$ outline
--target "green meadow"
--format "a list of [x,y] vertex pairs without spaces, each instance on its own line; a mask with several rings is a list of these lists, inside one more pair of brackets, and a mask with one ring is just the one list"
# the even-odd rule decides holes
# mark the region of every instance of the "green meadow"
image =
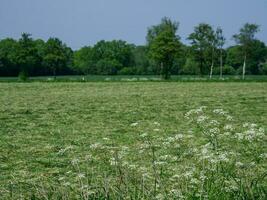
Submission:
[[36,82],[22,83],[16,82],[0,83],[0,199],[267,199],[267,139],[266,135],[267,123],[267,82],[133,82],[124,82]]

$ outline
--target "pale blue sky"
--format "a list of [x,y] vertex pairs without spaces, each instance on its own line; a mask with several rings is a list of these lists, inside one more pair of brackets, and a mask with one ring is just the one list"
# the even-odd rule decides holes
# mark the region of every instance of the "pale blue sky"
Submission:
[[205,22],[209,23],[215,27],[220,26],[223,28],[228,40],[228,45],[232,44],[231,36],[236,33],[243,24],[247,22],[261,24],[261,32],[257,37],[267,43],[267,0],[0,0],[0,39],[8,37],[19,38],[22,32],[28,32],[32,34],[34,38],[41,38],[46,39],[51,36],[58,37],[70,46],[75,49],[85,45],[92,45],[102,39],[108,40],[117,39],[122,39],[134,44],[145,44],[145,39],[147,27],[159,23],[162,16],[167,16],[172,19],[180,22],[180,28],[178,34],[182,37],[182,41],[186,42],[186,37],[193,31],[193,27],[201,22]]

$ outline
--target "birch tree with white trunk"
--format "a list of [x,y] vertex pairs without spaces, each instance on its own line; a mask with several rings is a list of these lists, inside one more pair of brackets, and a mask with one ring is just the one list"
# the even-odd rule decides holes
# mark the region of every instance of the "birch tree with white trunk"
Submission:
[[221,27],[218,27],[216,31],[216,37],[217,45],[219,49],[220,53],[219,51],[220,55],[220,79],[222,79],[223,63],[223,47],[225,44],[226,39],[223,34],[223,31]]
[[258,31],[259,33],[259,25],[246,23],[240,30],[239,34],[234,35],[233,38],[235,39],[236,43],[242,47],[244,59],[243,61],[242,74],[242,79],[245,79],[246,70],[247,64],[247,60],[249,56],[249,48],[251,44],[255,41],[255,35]]
[[212,30],[209,36],[210,43],[211,53],[211,61],[210,76],[210,80],[212,77],[213,73],[214,63],[215,51],[217,44],[216,38],[213,30]]

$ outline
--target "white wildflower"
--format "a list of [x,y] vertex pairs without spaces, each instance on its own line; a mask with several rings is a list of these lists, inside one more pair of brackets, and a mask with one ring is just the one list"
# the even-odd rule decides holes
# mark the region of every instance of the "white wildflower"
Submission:
[[111,166],[115,166],[117,164],[116,159],[112,157],[112,159],[111,157],[109,161]]
[[193,175],[193,171],[187,171],[182,175],[186,178],[191,178]]
[[216,120],[211,120],[210,123],[212,125],[216,125],[214,126],[219,125],[219,122]]
[[244,123],[243,126],[244,128],[249,127],[249,123]]
[[87,154],[85,157],[85,160],[88,161],[92,161],[93,160],[93,156],[91,154]]
[[58,180],[60,181],[62,181],[66,178],[64,177],[59,177]]
[[59,155],[62,155],[69,150],[73,149],[73,146],[69,145],[71,146],[68,146],[65,148],[60,149],[58,152]]
[[180,140],[184,138],[184,135],[182,134],[178,134],[174,136],[176,140]]
[[224,126],[224,130],[229,131],[233,131],[234,129],[232,125],[230,124],[228,124]]
[[206,122],[204,121],[208,119],[208,117],[206,116],[202,115],[197,118],[197,123],[201,123]]
[[223,154],[219,154],[218,159],[219,161],[224,162],[229,162],[229,158],[227,158],[227,153],[221,153]]
[[80,179],[85,178],[85,174],[81,173],[78,173],[77,175],[77,179],[78,178]]
[[228,121],[233,121],[233,117],[229,115],[227,115],[226,118]]
[[165,199],[164,195],[160,194],[158,194],[158,196],[157,194],[155,198],[158,200],[161,200]]
[[177,179],[181,178],[181,175],[180,174],[176,174],[172,176],[172,179]]
[[217,128],[213,128],[209,130],[209,131],[211,135],[215,135],[219,134],[220,130],[220,129],[216,127]]
[[93,144],[92,145],[91,143],[90,148],[95,150],[96,149],[104,147],[101,145],[103,144],[97,143]]
[[138,122],[134,122],[136,123],[132,123],[130,126],[134,127],[138,125]]
[[160,126],[160,124],[161,123],[157,122],[152,123],[157,126]]
[[266,159],[267,157],[267,153],[263,153],[261,154],[260,154],[259,158],[264,159]]
[[182,199],[184,198],[181,191],[176,189],[171,189],[169,193],[171,193],[169,194],[177,198]]
[[166,139],[169,143],[170,141],[170,143],[175,141],[175,138],[173,137],[169,137]]
[[148,134],[146,133],[144,133],[139,136],[143,138],[144,138],[148,136]]
[[154,164],[160,166],[168,164],[167,163],[163,161],[157,161],[155,162],[154,163]]
[[241,162],[236,162],[235,165],[237,167],[243,167],[245,165]]
[[226,112],[222,109],[216,109],[212,111],[214,112],[213,113],[221,115],[225,115],[228,113]]
[[171,158],[171,156],[169,155],[163,155],[159,157],[159,160],[165,160],[165,161]]
[[77,165],[79,163],[79,159],[75,158],[71,160],[71,164],[73,165]]
[[195,178],[191,178],[190,181],[191,184],[195,184],[195,185],[199,184],[199,180]]

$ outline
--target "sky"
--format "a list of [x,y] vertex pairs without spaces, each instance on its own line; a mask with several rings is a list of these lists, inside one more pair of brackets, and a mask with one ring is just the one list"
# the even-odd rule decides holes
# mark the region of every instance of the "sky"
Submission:
[[232,35],[238,32],[241,26],[247,22],[252,23],[256,23],[260,25],[261,31],[256,37],[267,44],[267,0],[0,0],[0,40],[9,37],[18,39],[22,32],[32,33],[33,38],[41,38],[46,40],[50,37],[57,37],[74,49],[87,45],[93,45],[100,40],[106,40],[121,39],[133,44],[142,45],[146,43],[145,37],[149,26],[158,24],[162,17],[166,16],[180,23],[178,33],[184,43],[190,43],[186,39],[189,34],[193,32],[195,26],[200,23],[210,23],[215,29],[218,25],[223,28],[225,35],[228,40],[228,46],[234,43],[232,39]]

